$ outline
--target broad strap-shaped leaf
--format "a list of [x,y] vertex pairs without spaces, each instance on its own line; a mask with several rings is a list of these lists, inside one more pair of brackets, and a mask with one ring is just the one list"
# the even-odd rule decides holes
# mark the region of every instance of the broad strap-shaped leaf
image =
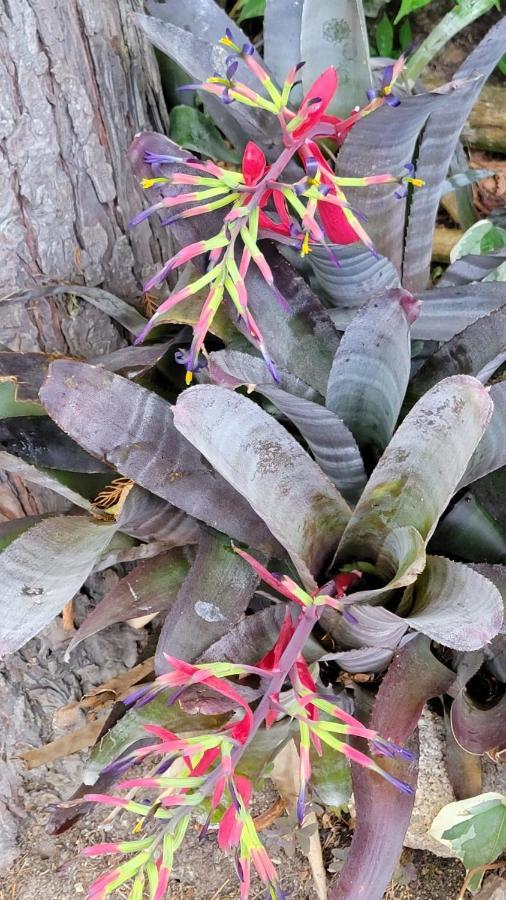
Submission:
[[490,397],[494,405],[494,409],[491,419],[483,436],[469,462],[463,477],[458,485],[459,489],[506,465],[506,380],[493,385],[490,389]]
[[56,356],[39,352],[32,352],[0,351],[0,379],[11,378],[15,380],[16,388],[16,400],[21,401],[31,401],[38,402],[38,391],[44,380],[49,364]]
[[315,246],[309,257],[309,262],[318,283],[333,306],[350,310],[358,308],[364,304],[364,300],[384,290],[400,286],[398,273],[392,262],[385,256],[375,256],[361,244],[357,243],[352,245],[331,245],[332,252],[340,264],[338,267],[325,249]]
[[474,282],[480,282],[488,276],[503,263],[506,257],[506,247],[503,247],[486,254],[481,255],[477,254],[471,254],[461,257],[449,266],[439,280],[438,284],[441,286],[453,286],[464,285]]
[[[350,177],[359,177],[371,171],[371,163],[378,158],[379,147],[381,151],[381,171],[390,172],[399,176],[405,174],[404,166],[413,160],[420,132],[424,126],[430,113],[445,103],[446,94],[450,92],[453,98],[455,86],[448,85],[433,92],[403,98],[401,103],[396,109],[386,104],[370,115],[357,122],[346,138],[340,152],[336,171],[339,176]],[[394,184],[370,187],[346,189],[347,200],[367,218],[367,230],[381,254],[390,259],[400,273],[401,267],[406,205],[406,200],[395,197],[397,189]]]
[[370,647],[366,646],[359,649],[344,651],[339,651],[327,654],[322,658],[326,661],[332,661],[337,663],[343,671],[353,674],[358,673],[376,673],[383,672],[388,666],[394,655],[394,651],[383,647]]
[[492,517],[486,509],[477,501],[472,492],[468,490],[455,504],[450,511],[440,522],[431,541],[431,551],[471,562],[496,563],[506,563],[506,527]]
[[334,749],[323,743],[320,756],[312,746],[310,751],[311,771],[311,794],[327,808],[338,813],[348,804],[352,790],[350,765],[343,753],[336,753]]
[[309,400],[294,396],[278,387],[263,384],[256,386],[255,390],[271,401],[297,428],[307,443],[318,465],[348,502],[356,503],[366,484],[366,476],[360,451],[350,430],[330,409]]
[[163,399],[135,383],[100,368],[77,362],[60,360],[52,364],[40,395],[46,409],[63,430],[94,456],[114,466],[123,475],[209,525],[261,549],[273,547],[272,538],[263,524],[236,492],[211,470],[189,443],[185,441],[174,427],[172,407]]
[[245,617],[218,640],[206,649],[200,657],[200,662],[239,662],[250,665],[257,663],[275,645],[286,611],[286,604],[280,603],[261,610]]
[[0,468],[22,478],[26,481],[55,492],[77,506],[89,512],[93,509],[91,502],[83,495],[74,489],[58,476],[62,474],[55,470],[46,471],[30,464],[18,457],[0,449]]
[[289,553],[304,583],[312,590],[315,586],[314,578],[329,559],[351,514],[345,501],[293,437],[277,422],[249,399],[217,386],[201,385],[186,391],[179,397],[174,414],[175,427],[200,450],[223,477],[241,493]]
[[132,378],[143,375],[157,364],[174,344],[174,340],[161,343],[124,347],[107,354],[86,359],[89,364],[100,366],[125,377]]
[[72,639],[67,650],[67,656],[86,638],[117,622],[123,622],[133,618],[151,615],[167,610],[174,601],[181,586],[189,570],[190,560],[188,552],[180,549],[172,549],[165,553],[140,563],[114,586],[85,619]]
[[85,300],[106,314],[112,319],[117,322],[131,334],[136,337],[146,323],[146,319],[130,304],[107,291],[97,287],[63,284],[56,284],[30,290],[18,295],[13,299],[26,303],[46,296],[71,295]]
[[[216,39],[211,35],[210,40],[195,36],[191,31],[167,21],[162,21],[157,18],[135,13],[132,18],[157,48],[166,54],[191,76],[190,80],[194,83],[203,83],[216,71],[223,75],[226,69],[226,59],[229,54],[228,49],[217,44]],[[234,115],[244,131],[254,140],[261,142],[265,147],[274,146],[278,141],[279,127],[275,117],[262,110],[241,104],[235,104]],[[252,80],[252,76],[247,67],[243,65],[240,75],[242,81],[255,89],[258,89],[258,82]],[[187,6],[187,10],[190,17],[190,25],[194,25],[191,6]],[[173,5],[183,12],[185,4],[177,3]],[[224,119],[220,124],[222,128],[227,126]],[[208,7],[216,5],[209,0]]]
[[213,122],[212,118],[197,108],[182,104],[171,108],[170,117],[170,138],[180,146],[200,154],[205,158],[211,159],[217,162],[227,162],[237,166],[241,163],[241,155],[236,151],[231,149]]
[[15,377],[11,376],[0,376],[0,420],[30,416],[32,417],[37,416],[43,417],[46,413],[40,404],[30,399],[19,399],[19,383]]
[[122,531],[144,541],[163,541],[168,547],[178,547],[198,543],[200,536],[200,527],[198,521],[181,510],[153,494],[135,485],[129,493],[119,516],[119,526]]
[[[263,29],[265,62],[277,80],[278,84],[283,83],[290,69],[301,61],[301,31],[303,4],[303,0],[266,0],[265,7]],[[296,107],[302,99],[302,89],[300,85],[294,85],[290,94],[290,103]],[[326,67],[322,65],[318,74]]]
[[192,662],[237,624],[253,595],[258,583],[258,577],[252,568],[238,554],[234,553],[229,540],[225,535],[203,531],[198,547],[196,558],[175,602],[170,608],[164,623],[157,646],[155,667],[158,674],[169,670],[164,654]]
[[445,742],[445,762],[449,780],[455,796],[457,800],[466,799],[482,793],[482,770],[480,757],[465,750],[456,741],[451,728],[449,710],[444,704]]
[[42,520],[10,543],[0,556],[0,575],[2,586],[2,594],[0,600],[0,657],[11,653],[20,648],[50,622],[63,608],[81,586],[92,570],[97,557],[108,545],[117,528],[116,524],[106,524],[85,516],[57,516]]
[[[480,283],[454,287],[436,287],[426,291],[417,291],[416,296],[422,303],[420,315],[412,328],[411,335],[413,339],[444,341],[448,341],[468,326],[504,305],[504,288],[500,283]],[[356,314],[356,307],[350,308],[335,308],[327,312],[337,328],[345,329]]]
[[344,118],[351,114],[355,107],[363,105],[367,90],[372,88],[372,78],[369,60],[369,46],[363,5],[357,0],[303,0],[302,23],[300,38],[301,58],[305,60],[302,76],[304,91],[308,90],[319,75],[330,65],[335,66],[340,76],[340,84],[327,109],[328,113]]
[[484,432],[492,413],[493,405],[485,388],[475,379],[469,376],[454,376],[439,383],[416,404],[399,427],[374,471],[348,525],[338,550],[339,560],[364,559],[376,561],[381,546],[392,531],[403,526],[410,526],[417,530],[425,542],[429,539],[463,475],[470,459]]
[[349,428],[362,452],[376,459],[380,456],[392,436],[409,380],[411,363],[410,342],[410,327],[418,316],[420,305],[413,296],[401,289],[393,289],[384,295],[369,302],[355,317],[343,336],[335,356],[329,378],[325,403]]
[[[405,834],[409,824],[415,796],[402,793],[387,781],[361,766],[352,763],[352,779],[357,815],[357,821],[352,843],[343,868],[329,889],[329,900],[381,900],[390,880],[402,849]],[[426,701],[445,692],[454,680],[454,673],[439,662],[431,653],[429,641],[420,634],[404,646],[394,658],[379,688],[369,725],[401,746],[405,746],[416,727]],[[377,761],[395,775],[415,787],[417,778],[417,760],[409,764],[401,760],[376,757]],[[410,749],[416,752],[418,743],[416,737],[410,741]],[[365,703],[359,694],[359,703],[363,710]],[[359,706],[359,716],[364,722],[365,718]]]
[[88,785],[93,785],[104,768],[126,753],[137,742],[147,737],[143,726],[154,722],[179,734],[194,732],[208,733],[218,729],[225,723],[226,717],[222,715],[191,715],[185,712],[179,703],[167,704],[168,696],[167,692],[163,692],[144,706],[137,706],[129,710],[102,738],[93,749],[83,774],[83,781]]
[[85,473],[111,473],[111,467],[84,452],[82,448],[72,440],[47,416],[19,417],[0,420],[0,448],[7,453],[18,456],[26,462],[39,467]]
[[[378,648],[394,651],[408,627],[400,617],[381,606],[371,606],[367,604],[356,604],[349,609],[354,621],[341,615],[335,615],[333,610],[326,610],[320,619],[322,626],[330,634],[337,646],[339,652],[345,649]],[[324,660],[334,658],[334,653],[325,654]]]
[[482,754],[497,748],[503,748],[506,742],[506,694],[494,705],[486,707],[474,703],[466,690],[461,690],[453,702],[451,709],[451,727],[456,740],[464,749],[471,753]]
[[[208,372],[212,383],[233,389],[244,386],[250,389],[254,386],[265,385],[276,386],[266,369],[264,360],[259,356],[232,349],[210,352],[208,362]],[[318,402],[323,402],[321,395],[298,378],[282,370],[278,370],[280,381],[279,386],[283,391],[295,396]]]
[[449,560],[443,557],[428,556],[426,567],[413,586],[408,587],[398,610],[410,626],[445,646],[462,651],[476,650],[488,643],[498,632],[502,625],[504,612],[501,595],[493,583],[466,565]]
[[440,197],[441,185],[445,178],[461,131],[485,81],[491,73],[503,54],[506,43],[506,19],[502,18],[488,33],[455,74],[454,79],[461,89],[443,99],[443,103],[432,109],[423,133],[417,156],[417,176],[425,181],[425,187],[415,193],[412,199],[406,237],[403,268],[403,284],[410,290],[417,291],[426,287],[429,276],[433,234]]
[[250,267],[246,280],[249,307],[264,337],[267,349],[272,358],[281,368],[294,375],[319,392],[324,395],[332,360],[338,345],[339,338],[327,311],[303,279],[278,252],[275,248],[265,246],[265,254],[272,271],[276,288],[287,302],[289,309],[284,309],[256,267]]
[[424,363],[410,383],[406,400],[411,404],[420,398],[426,391],[443,378],[456,374],[468,374],[476,377],[485,384],[506,358],[506,305],[480,318],[456,335],[432,354]]

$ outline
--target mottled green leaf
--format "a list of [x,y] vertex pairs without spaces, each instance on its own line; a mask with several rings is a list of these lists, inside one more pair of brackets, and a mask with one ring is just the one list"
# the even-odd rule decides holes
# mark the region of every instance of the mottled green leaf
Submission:
[[228,146],[210,118],[194,107],[180,105],[172,108],[170,114],[170,138],[180,146],[199,153],[216,161],[223,161],[239,165],[241,159],[240,155]]

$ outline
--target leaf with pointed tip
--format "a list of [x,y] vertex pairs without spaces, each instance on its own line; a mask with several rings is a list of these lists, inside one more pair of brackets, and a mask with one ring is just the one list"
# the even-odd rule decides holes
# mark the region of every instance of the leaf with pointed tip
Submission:
[[429,539],[466,469],[467,465],[483,434],[492,413],[492,403],[485,388],[475,379],[469,376],[454,376],[440,382],[416,404],[398,428],[373,473],[347,527],[338,550],[339,560],[358,559],[376,561],[381,546],[392,531],[403,526],[413,526],[425,541]]
[[460,89],[433,108],[422,135],[417,157],[417,177],[425,181],[424,188],[414,193],[411,201],[404,254],[403,273],[403,285],[415,292],[426,287],[429,278],[433,235],[440,198],[442,182],[445,178],[460,134],[485,81],[491,73],[503,54],[506,41],[506,19],[502,19],[492,28],[465,61],[454,76],[454,81],[460,84]]
[[0,448],[7,453],[18,456],[27,463],[39,467],[85,473],[103,473],[112,474],[110,467],[86,453],[52,421],[47,415],[19,417],[0,421]]
[[329,559],[350,515],[346,502],[293,437],[277,422],[249,399],[214,385],[201,385],[185,391],[179,398],[174,413],[174,425],[209,461],[223,477],[241,493],[289,553],[305,585],[312,590],[316,586],[314,578]]
[[107,550],[99,556],[93,568],[94,573],[103,571],[112,566],[122,563],[130,563],[151,558],[165,552],[172,547],[169,543],[162,541],[151,541],[148,543],[138,543],[132,538],[125,534],[118,532],[113,538]]
[[466,374],[476,376],[482,383],[486,383],[496,370],[506,359],[506,305],[478,319],[438,349],[426,360],[410,383],[406,400],[410,405],[420,398],[426,391],[443,378],[456,374]]
[[[352,780],[357,813],[357,820],[352,844],[341,872],[330,887],[328,900],[349,900],[360,897],[380,900],[388,885],[402,849],[405,833],[409,824],[415,796],[402,793],[394,786],[365,767],[352,763]],[[454,673],[441,664],[431,653],[429,640],[419,634],[396,654],[378,690],[369,726],[401,746],[405,746],[416,727],[426,701],[445,692],[454,680]],[[415,788],[417,777],[417,758],[409,765],[402,760],[376,757],[380,765],[396,777],[408,782]],[[358,717],[365,722],[364,708],[365,703],[359,693]],[[416,737],[410,740],[410,749],[416,753],[418,741]]]
[[141,376],[158,363],[175,342],[169,340],[168,342],[139,346],[133,346],[123,347],[110,353],[87,359],[88,364],[100,366],[111,371],[129,378]]
[[203,531],[198,547],[196,558],[174,604],[170,608],[162,628],[158,642],[154,666],[158,675],[167,671],[168,667],[164,654],[193,663],[200,655],[238,623],[254,593],[258,583],[258,577],[250,565],[233,551],[229,540],[225,535]]
[[250,267],[246,280],[248,295],[248,305],[264,337],[267,349],[272,358],[281,368],[294,375],[324,396],[332,360],[338,344],[339,338],[327,311],[303,279],[278,252],[275,248],[266,246],[264,252],[272,271],[276,288],[288,303],[289,310],[282,308],[279,301],[256,268]]
[[336,352],[329,378],[325,403],[350,429],[361,451],[377,460],[392,436],[408,383],[411,368],[410,327],[418,316],[420,304],[408,293],[400,289],[392,289],[377,299],[373,299],[359,311],[346,331]]
[[0,556],[0,576],[2,587],[0,602],[0,657],[11,653],[20,648],[55,617],[81,586],[92,570],[97,557],[108,545],[117,528],[117,524],[107,524],[82,516],[56,516],[41,521],[13,540]]
[[130,333],[135,336],[142,330],[146,323],[146,318],[137,311],[135,307],[107,291],[100,288],[80,285],[58,284],[43,287],[24,292],[11,299],[26,302],[48,296],[67,295],[74,296],[85,300],[106,314],[112,319],[117,322]]
[[162,398],[134,383],[99,367],[73,361],[59,360],[51,365],[47,380],[40,392],[41,400],[55,422],[83,447],[96,457],[105,460],[122,474],[188,513],[223,531],[260,549],[277,547],[267,529],[239,495],[222,479],[210,470],[201,457],[174,427],[172,407]]
[[489,395],[494,405],[494,411],[484,434],[469,462],[465,472],[458,486],[459,489],[506,465],[506,381],[492,385]]
[[[456,94],[454,85],[447,85],[435,91],[404,98],[396,109],[387,104],[357,122],[346,138],[340,151],[336,171],[340,177],[358,177],[371,170],[371,161],[377,158],[379,148],[381,148],[381,170],[400,176],[406,174],[405,165],[413,161],[420,133],[428,118],[439,106],[452,101]],[[367,232],[373,240],[380,254],[390,259],[397,270],[401,269],[406,209],[406,199],[399,199],[394,195],[398,189],[394,184],[370,187],[346,189],[347,201],[367,218]],[[451,100],[447,99],[446,94],[451,94]],[[384,227],[388,220],[388,228]]]
[[[166,54],[191,76],[191,82],[202,83],[215,71],[222,72],[226,71],[226,59],[230,51],[225,47],[218,45],[211,33],[210,39],[203,39],[191,33],[191,29],[197,26],[190,7],[189,31],[170,22],[137,13],[131,15],[134,22],[157,48]],[[253,140],[260,141],[264,147],[271,147],[279,143],[279,127],[276,118],[263,110],[237,103],[234,109],[235,116],[240,125]],[[245,65],[241,70],[241,80],[254,89],[258,89],[258,84]],[[178,3],[178,9],[183,10],[184,4]],[[213,1],[209,6],[216,6]]]
[[372,86],[372,78],[369,60],[369,46],[365,18],[362,3],[357,0],[303,0],[302,25],[300,36],[301,54],[306,63],[301,73],[304,91],[308,91],[318,76],[331,64],[336,67],[340,75],[340,84],[327,108],[328,113],[342,118],[351,114],[355,107],[363,105],[366,93]]
[[[242,386],[255,386],[267,384],[275,386],[262,358],[251,354],[230,349],[212,352],[209,356],[208,369],[211,381],[215,384],[232,389]],[[278,370],[278,374],[280,378],[280,388],[291,395],[313,401],[322,400],[321,396],[297,377],[286,372]]]
[[[504,306],[504,287],[498,283],[479,283],[453,287],[436,287],[426,291],[417,291],[416,296],[422,303],[420,314],[411,331],[412,338],[418,340],[428,340],[447,341],[481,318]],[[328,313],[335,326],[340,329],[346,328],[356,314],[356,307],[331,309]]]
[[467,492],[440,522],[431,541],[431,550],[440,553],[468,561],[473,562],[506,563],[506,527],[492,517],[477,501],[471,492]]
[[364,299],[391,288],[400,287],[399,276],[393,263],[385,256],[375,256],[361,244],[356,243],[352,245],[330,245],[334,256],[338,259],[340,265],[336,266],[335,260],[322,248],[315,246],[309,257],[309,262],[318,283],[333,306],[341,308],[356,309],[364,304]]
[[[290,69],[301,61],[301,31],[303,4],[303,0],[266,0],[263,26],[265,62],[281,86],[284,81]],[[296,107],[301,102],[303,94],[300,85],[294,85],[290,94],[290,103]],[[323,70],[324,66],[320,67],[318,74]]]
[[501,627],[504,613],[501,595],[493,583],[466,565],[449,560],[443,557],[427,556],[427,565],[414,585],[407,588],[399,609],[407,624],[445,646],[461,651],[476,650],[488,643],[498,632]]
[[67,650],[68,655],[86,638],[118,622],[123,622],[129,619],[158,613],[167,610],[174,602],[181,585],[189,570],[190,561],[187,552],[179,549],[174,549],[141,563],[124,577],[105,596],[85,619],[72,639]]

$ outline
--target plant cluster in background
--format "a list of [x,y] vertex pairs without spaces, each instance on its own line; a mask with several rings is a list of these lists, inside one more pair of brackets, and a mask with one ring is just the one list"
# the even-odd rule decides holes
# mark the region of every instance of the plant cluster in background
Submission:
[[[149,14],[135,21],[169,58],[175,83],[191,82],[202,106],[178,104],[170,137],[148,132],[135,137],[129,162],[153,202],[135,221],[150,237],[159,210],[178,248],[145,286],[156,312],[151,319],[99,288],[59,287],[99,306],[127,330],[133,345],[88,361],[0,351],[0,463],[6,470],[64,496],[72,512],[0,525],[2,593],[1,654],[16,651],[58,614],[92,571],[136,562],[80,625],[67,652],[112,623],[150,614],[161,622],[153,671],[107,719],[74,797],[52,810],[49,829],[59,833],[88,813],[93,799],[133,815],[132,839],[90,847],[87,854],[124,856],[92,886],[90,896],[103,898],[129,882],[131,900],[163,900],[176,854],[192,822],[233,855],[244,899],[255,871],[271,898],[283,896],[283,870],[275,871],[252,820],[252,794],[272,760],[292,741],[297,745],[299,798],[292,825],[302,835],[315,802],[341,810],[350,800],[352,771],[357,823],[349,854],[329,890],[330,898],[380,900],[395,869],[412,812],[417,778],[416,724],[427,701],[438,697],[447,726],[457,800],[481,793],[481,754],[497,754],[506,743],[503,615],[506,590],[506,446],[504,224],[497,218],[470,227],[435,286],[430,287],[432,237],[442,191],[464,192],[473,177],[460,165],[458,138],[476,97],[504,51],[506,23],[497,24],[458,71],[452,84],[417,95],[402,61],[371,69],[362,6],[349,4],[347,20],[336,20],[326,2],[265,0],[262,63],[248,38],[213,0],[145,0]],[[491,860],[479,840],[505,815],[502,797],[486,795],[434,822],[434,834],[457,847],[476,887],[476,867]],[[246,19],[257,7],[245,1],[233,11]],[[180,362],[199,383],[186,390]],[[157,294],[167,278],[171,294]]]

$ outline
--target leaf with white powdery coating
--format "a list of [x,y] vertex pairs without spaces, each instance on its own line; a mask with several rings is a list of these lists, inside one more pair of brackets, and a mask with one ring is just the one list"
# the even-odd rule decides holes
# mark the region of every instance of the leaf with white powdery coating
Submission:
[[376,562],[381,546],[390,533],[399,527],[410,526],[417,530],[425,542],[429,539],[463,475],[492,415],[493,405],[486,389],[475,379],[469,376],[454,376],[440,382],[416,404],[398,428],[373,473],[347,527],[338,550],[339,560],[366,559]]
[[408,625],[447,647],[462,651],[476,650],[488,643],[500,630],[503,619],[503,603],[500,593],[492,582],[464,564],[451,561],[443,557],[428,556],[426,566],[414,585],[408,588],[401,602],[399,612],[406,612],[404,619]]
[[492,385],[490,389],[490,397],[494,405],[494,411],[484,434],[469,462],[463,477],[458,486],[459,489],[506,465],[506,381]]
[[154,558],[142,562],[117,583],[105,596],[85,619],[72,639],[67,650],[67,654],[71,653],[83,640],[115,623],[158,613],[168,608],[174,601],[190,566],[189,555],[182,549],[173,549]]
[[43,404],[57,424],[91,454],[106,461],[122,474],[188,513],[216,528],[256,547],[274,549],[277,545],[265,526],[236,492],[211,470],[189,443],[182,439],[173,422],[173,409],[165,400],[139,385],[103,369],[74,361],[60,360],[51,365],[47,379],[39,394]]
[[292,436],[277,422],[249,399],[214,385],[201,385],[186,391],[179,398],[174,413],[174,425],[209,461],[225,479],[241,493],[289,553],[305,585],[311,590],[316,587],[314,578],[329,559],[350,515],[349,507],[331,483]]
[[411,362],[410,343],[410,327],[419,315],[420,303],[410,294],[400,289],[393,289],[377,299],[373,299],[357,314],[343,336],[333,361],[326,394],[326,404],[349,428],[362,451],[369,451],[376,459],[380,456],[392,436],[409,380]]
[[191,662],[195,661],[199,656],[237,624],[253,595],[258,583],[258,577],[250,565],[232,550],[229,539],[225,535],[203,531],[198,547],[196,558],[181,589],[164,622],[157,646],[155,665],[157,675],[169,670],[164,654]]
[[97,557],[108,545],[117,529],[117,524],[105,524],[84,516],[58,516],[43,520],[15,539],[0,556],[0,576],[2,587],[0,606],[0,656],[11,653],[20,648],[50,622],[63,608],[81,586],[92,570]]

